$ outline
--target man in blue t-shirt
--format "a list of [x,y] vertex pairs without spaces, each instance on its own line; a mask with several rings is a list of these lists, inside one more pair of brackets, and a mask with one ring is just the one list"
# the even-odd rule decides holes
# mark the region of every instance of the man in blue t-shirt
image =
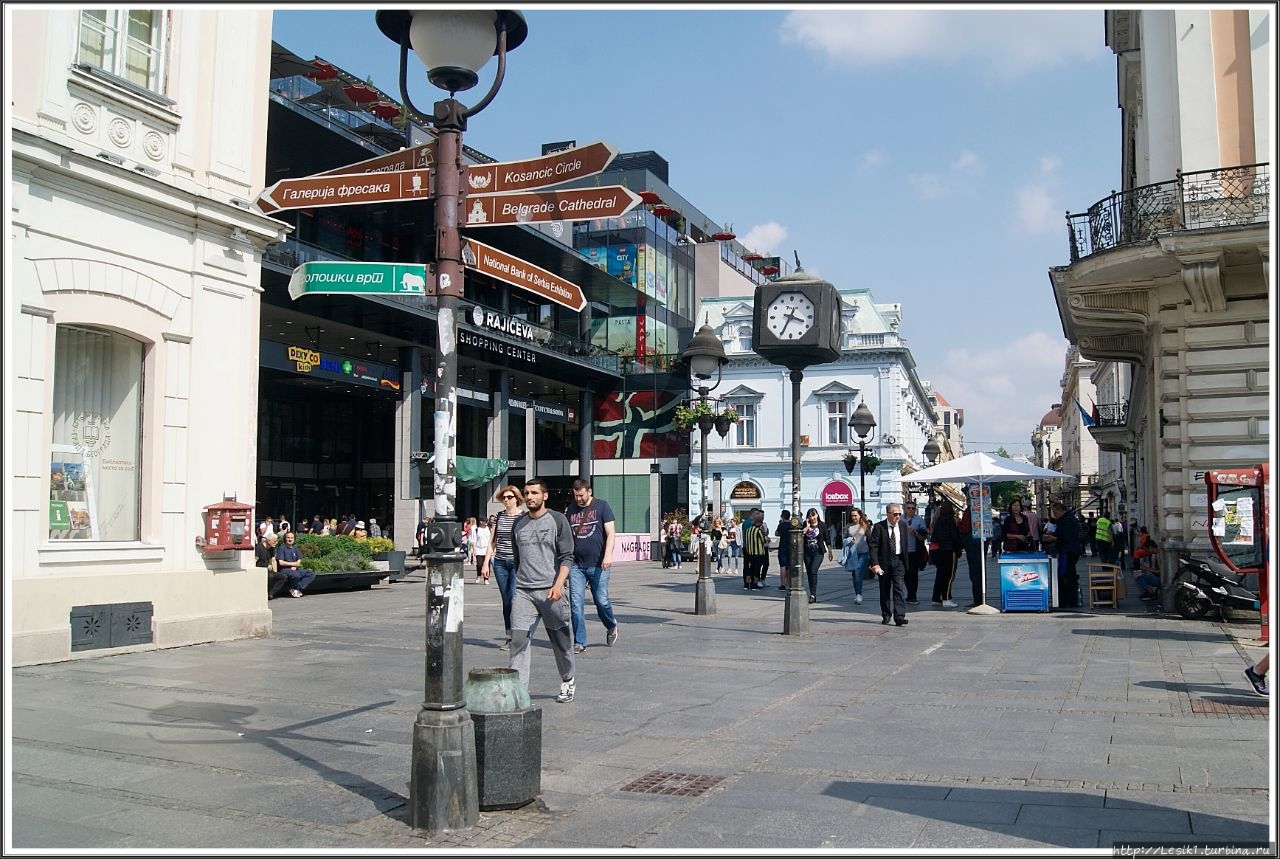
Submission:
[[615,530],[615,517],[608,503],[594,498],[590,482],[580,478],[573,482],[574,503],[569,505],[565,512],[571,526],[574,540],[574,554],[569,578],[571,611],[575,653],[585,652],[587,639],[584,606],[586,588],[589,583],[598,616],[606,630],[606,644],[611,647],[618,638],[618,626],[608,596]]

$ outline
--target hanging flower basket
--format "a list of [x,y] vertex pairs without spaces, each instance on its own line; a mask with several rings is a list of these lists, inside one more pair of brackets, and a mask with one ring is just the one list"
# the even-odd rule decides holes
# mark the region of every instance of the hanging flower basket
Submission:
[[879,466],[882,462],[881,458],[869,453],[864,456],[862,462],[862,469],[863,473],[873,473]]
[[856,455],[851,453],[843,456],[842,458],[842,462],[847,473],[852,474],[857,466],[858,459]]
[[729,408],[717,412],[709,402],[698,400],[686,404],[682,403],[676,406],[674,414],[675,427],[680,431],[690,431],[696,426],[700,431],[708,432],[713,428],[719,429],[720,423],[724,421],[725,429],[720,433],[722,437],[727,434],[728,426],[738,421],[740,417],[736,410]]

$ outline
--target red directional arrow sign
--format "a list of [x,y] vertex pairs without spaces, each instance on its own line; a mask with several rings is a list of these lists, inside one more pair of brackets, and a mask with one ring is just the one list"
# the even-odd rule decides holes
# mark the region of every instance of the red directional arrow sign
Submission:
[[624,186],[605,186],[605,187],[502,194],[470,194],[466,199],[466,228],[523,223],[562,221],[573,221],[620,216],[641,203],[640,198]]
[[468,165],[467,170],[468,193],[475,194],[516,191],[545,187],[598,174],[617,156],[617,149],[601,141],[583,146],[561,151],[550,155],[514,162]]
[[429,169],[420,169],[383,173],[307,177],[281,180],[264,191],[258,198],[258,206],[265,213],[289,209],[368,203],[429,199],[432,192]]
[[423,144],[319,173],[314,176],[324,176],[410,170],[434,167],[437,143],[433,140]]
[[465,266],[490,275],[496,279],[539,295],[574,311],[581,311],[586,305],[585,296],[578,286],[548,271],[509,254],[469,238],[463,238],[462,261]]

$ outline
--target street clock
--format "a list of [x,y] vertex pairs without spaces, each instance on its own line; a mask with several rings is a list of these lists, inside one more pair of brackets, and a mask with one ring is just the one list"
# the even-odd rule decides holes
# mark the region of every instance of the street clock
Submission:
[[841,353],[841,299],[834,285],[804,272],[797,260],[797,269],[793,273],[758,287],[755,292],[752,337],[752,350],[770,362],[796,370],[837,360]]

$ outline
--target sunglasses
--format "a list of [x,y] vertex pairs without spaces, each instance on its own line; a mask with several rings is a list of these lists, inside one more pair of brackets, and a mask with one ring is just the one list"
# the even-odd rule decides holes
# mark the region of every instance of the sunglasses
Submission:
[[513,500],[518,499],[518,496],[508,493],[501,496],[503,500]]

